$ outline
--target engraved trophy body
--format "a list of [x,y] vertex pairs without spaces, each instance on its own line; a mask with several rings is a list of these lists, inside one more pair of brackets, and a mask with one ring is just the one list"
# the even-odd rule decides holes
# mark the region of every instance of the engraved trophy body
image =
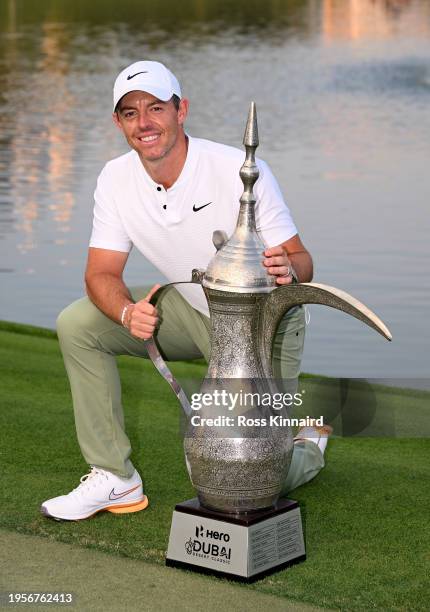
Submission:
[[[289,427],[273,428],[252,427],[238,428],[194,426],[190,424],[183,440],[187,467],[199,499],[177,505],[174,513],[167,557],[167,564],[209,569],[245,580],[252,580],[265,572],[306,557],[298,503],[289,500],[278,501],[290,465],[293,448],[292,432]],[[255,104],[251,103],[244,139],[246,157],[240,173],[244,186],[236,229],[229,239],[223,232],[214,231],[213,241],[217,251],[205,271],[193,270],[192,281],[202,285],[208,302],[211,320],[211,354],[207,372],[201,391],[209,394],[226,387],[237,391],[238,387],[257,396],[277,392],[271,365],[273,339],[280,321],[286,312],[295,306],[309,303],[322,304],[341,310],[363,321],[389,340],[390,331],[375,314],[353,297],[335,288],[315,283],[295,283],[278,287],[274,277],[267,273],[262,263],[265,246],[256,231],[253,186],[259,174],[255,159],[258,137]],[[155,365],[175,391],[188,418],[193,413],[187,397],[162,360],[154,341],[150,339],[147,343],[148,352]],[[245,405],[244,414],[265,414],[265,407],[252,405],[252,411]],[[202,418],[215,415],[210,404],[201,411]],[[288,545],[281,547],[279,543],[286,541]]]

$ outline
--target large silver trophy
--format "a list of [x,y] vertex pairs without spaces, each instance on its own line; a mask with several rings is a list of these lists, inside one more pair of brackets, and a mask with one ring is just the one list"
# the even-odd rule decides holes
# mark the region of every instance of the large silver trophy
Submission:
[[[305,558],[305,552],[299,507],[295,501],[279,498],[290,465],[293,448],[293,437],[290,427],[239,427],[237,421],[228,421],[228,406],[224,413],[209,403],[200,412],[199,425],[192,426],[192,411],[188,398],[168,369],[157,348],[155,341],[151,339],[147,344],[148,351],[156,367],[173,388],[188,418],[188,425],[184,439],[185,458],[190,477],[199,498],[177,505],[174,512],[167,556],[167,564],[213,571],[250,581],[273,569]],[[214,231],[213,241],[217,251],[205,271],[193,270],[192,281],[202,285],[209,305],[211,324],[211,354],[207,372],[201,391],[209,396],[227,386],[230,390],[258,398],[277,391],[272,370],[272,345],[279,322],[286,312],[295,306],[306,304],[323,304],[346,312],[372,327],[387,339],[392,339],[389,330],[375,314],[353,297],[335,288],[315,283],[296,283],[278,287],[274,277],[268,274],[262,264],[262,256],[265,246],[256,231],[253,186],[259,175],[255,159],[258,137],[255,103],[251,103],[244,139],[246,159],[239,173],[244,185],[236,229],[229,239],[223,232]],[[247,422],[257,422],[254,415],[267,414],[268,407],[241,405],[238,411],[244,416],[253,415]],[[204,425],[206,420],[217,415],[225,426]]]

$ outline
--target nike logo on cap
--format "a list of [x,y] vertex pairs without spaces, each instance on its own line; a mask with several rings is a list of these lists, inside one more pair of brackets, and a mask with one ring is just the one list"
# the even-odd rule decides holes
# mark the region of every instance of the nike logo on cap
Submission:
[[136,490],[140,485],[138,485],[130,489],[120,493],[115,493],[114,487],[111,491],[109,495],[109,499],[112,500],[114,500],[119,499]]
[[139,74],[147,73],[149,71],[142,71],[137,73],[136,73],[132,75],[128,75],[127,78],[127,80],[129,80],[133,78]]
[[198,207],[195,205],[193,205],[193,211],[196,212],[204,208],[212,203],[213,202],[209,202],[203,205]]

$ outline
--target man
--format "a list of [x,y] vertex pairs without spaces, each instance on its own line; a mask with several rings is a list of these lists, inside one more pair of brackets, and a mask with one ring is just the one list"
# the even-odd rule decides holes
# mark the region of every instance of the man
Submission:
[[[192,268],[205,268],[213,254],[212,231],[219,228],[230,235],[236,224],[240,196],[243,189],[238,173],[244,158],[243,152],[233,148],[188,136],[183,128],[189,106],[174,75],[159,62],[144,61],[133,64],[120,73],[115,82],[113,120],[130,145],[131,151],[107,163],[99,177],[95,194],[94,222],[85,277],[88,297],[77,301],[63,311],[57,321],[58,334],[73,397],[77,435],[82,452],[92,470],[71,493],[43,502],[41,509],[45,515],[62,520],[82,520],[102,510],[118,513],[140,511],[148,505],[141,479],[130,460],[131,447],[125,432],[119,379],[114,356],[124,354],[147,357],[144,341],[152,336],[157,326],[157,343],[168,360],[209,357],[209,322],[207,306],[201,288],[195,285],[183,285],[163,291],[155,307],[149,303],[158,285],[145,294],[141,289],[129,290],[123,280],[123,271],[133,244],[172,282],[189,280]],[[312,259],[302,243],[275,180],[266,164],[258,160],[260,177],[255,186],[257,199],[256,220],[262,238],[270,247],[265,250],[262,263],[281,285],[291,283],[293,273],[302,283],[312,279]],[[277,359],[278,375],[298,376],[304,338],[303,308],[298,308],[283,321],[277,341]],[[324,432],[313,430],[302,433],[296,444],[286,490],[311,479],[323,466],[324,440],[317,442]],[[285,337],[288,352],[280,350]]]

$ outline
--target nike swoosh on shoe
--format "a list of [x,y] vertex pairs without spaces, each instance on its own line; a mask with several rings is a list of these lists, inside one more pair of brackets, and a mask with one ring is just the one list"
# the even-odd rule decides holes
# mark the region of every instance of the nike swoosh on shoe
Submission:
[[115,493],[114,487],[111,491],[109,495],[109,500],[116,500],[121,498],[125,496],[139,488],[140,484],[130,489],[120,493]]

